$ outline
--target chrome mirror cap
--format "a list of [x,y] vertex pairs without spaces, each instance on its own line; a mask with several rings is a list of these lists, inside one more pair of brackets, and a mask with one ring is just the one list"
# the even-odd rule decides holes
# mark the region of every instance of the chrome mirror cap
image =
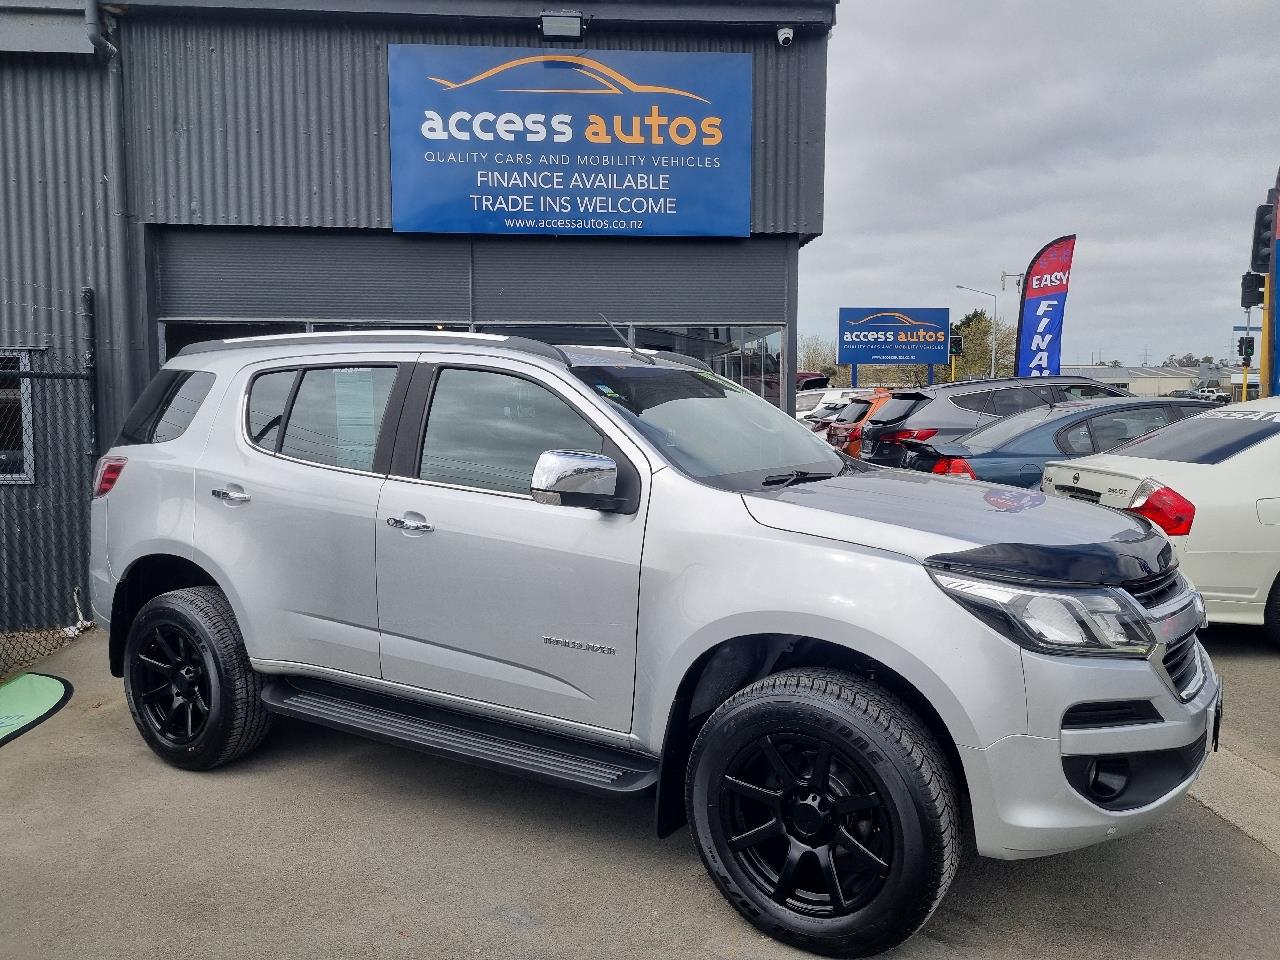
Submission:
[[617,509],[616,495],[618,472],[617,464],[610,456],[589,452],[565,450],[553,450],[541,453],[535,467],[531,481],[531,495],[536,502],[552,505],[575,506],[606,510]]

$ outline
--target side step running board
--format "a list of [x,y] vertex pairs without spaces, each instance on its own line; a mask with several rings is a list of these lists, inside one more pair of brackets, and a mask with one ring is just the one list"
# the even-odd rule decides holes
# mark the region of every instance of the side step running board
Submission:
[[265,706],[274,713],[309,721],[347,732],[486,767],[516,772],[533,778],[597,793],[628,794],[645,790],[658,780],[658,759],[563,736],[452,711],[400,698],[395,698],[309,678],[274,678],[269,679],[261,694]]

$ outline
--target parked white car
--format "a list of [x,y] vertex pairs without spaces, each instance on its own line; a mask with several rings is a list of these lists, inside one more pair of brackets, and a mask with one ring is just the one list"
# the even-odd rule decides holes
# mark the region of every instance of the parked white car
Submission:
[[829,409],[834,405],[843,406],[859,392],[856,388],[848,388],[836,389],[827,388],[823,389],[798,392],[796,396],[796,419],[802,422],[809,420],[814,416]]
[[1230,402],[1232,398],[1230,393],[1219,388],[1213,387],[1207,387],[1196,390],[1194,394],[1197,398],[1216,402],[1225,403]]
[[1280,398],[1266,398],[1210,411],[1179,421],[1106,453],[1046,466],[1042,488],[1044,492],[1124,509],[1147,517],[1171,537],[1183,571],[1204,595],[1210,621],[1264,625],[1271,640],[1280,641]]

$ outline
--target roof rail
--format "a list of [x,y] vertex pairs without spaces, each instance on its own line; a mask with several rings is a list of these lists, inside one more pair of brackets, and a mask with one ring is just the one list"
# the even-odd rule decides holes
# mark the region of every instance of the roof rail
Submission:
[[479,342],[507,349],[539,356],[568,366],[568,360],[564,353],[554,345],[528,338],[492,334],[409,330],[401,331],[365,330],[315,333],[298,333],[236,338],[198,342],[182,348],[176,356],[182,356],[260,347],[299,345],[320,345],[346,339],[385,344],[399,344],[423,347],[431,345],[475,345]]

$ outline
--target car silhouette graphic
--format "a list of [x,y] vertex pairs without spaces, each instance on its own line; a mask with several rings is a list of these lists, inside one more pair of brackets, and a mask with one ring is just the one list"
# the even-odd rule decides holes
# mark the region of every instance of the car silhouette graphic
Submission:
[[[523,57],[507,61],[464,80],[456,82],[433,76],[428,78],[448,91],[474,86],[502,77],[502,84],[517,82],[521,85],[495,87],[500,92],[619,95],[626,93],[661,94],[684,97],[708,104],[707,99],[691,92],[668,86],[637,83],[613,68],[592,58],[578,55],[553,53]],[[591,85],[567,86],[579,77],[592,81]],[[553,85],[548,85],[548,70],[555,71]]]

